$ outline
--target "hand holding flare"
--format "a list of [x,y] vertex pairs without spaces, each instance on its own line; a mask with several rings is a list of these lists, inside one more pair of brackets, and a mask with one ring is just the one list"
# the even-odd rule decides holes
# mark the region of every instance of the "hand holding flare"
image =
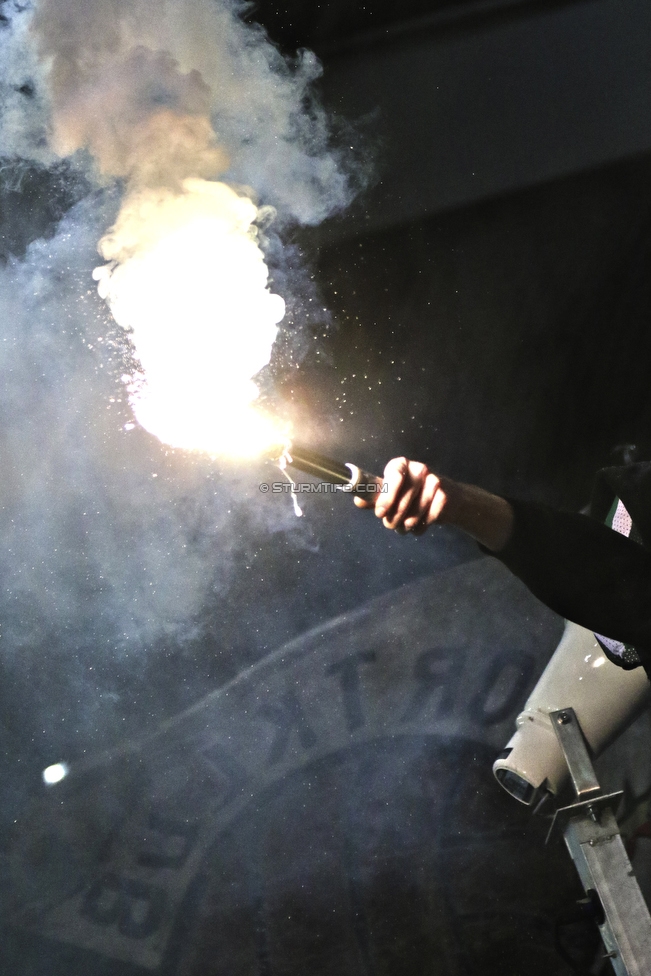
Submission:
[[[282,456],[288,466],[336,484],[349,485],[355,496],[355,504],[361,508],[373,509],[386,527],[402,534],[409,532],[420,536],[431,525],[436,523],[456,526],[493,551],[498,551],[506,545],[512,531],[513,510],[507,501],[480,488],[435,475],[424,464],[401,457],[392,459],[386,466],[383,478],[366,473],[353,464],[344,464],[328,457],[290,443],[285,446]],[[386,490],[378,491],[380,486],[386,486]]]
[[507,544],[513,525],[513,511],[507,500],[475,486],[466,484],[432,473],[425,464],[401,457],[392,459],[385,468],[384,482],[388,489],[372,498],[355,497],[357,507],[373,508],[385,526],[402,534],[409,532],[420,536],[432,524],[447,524],[457,527],[492,551],[499,551]]

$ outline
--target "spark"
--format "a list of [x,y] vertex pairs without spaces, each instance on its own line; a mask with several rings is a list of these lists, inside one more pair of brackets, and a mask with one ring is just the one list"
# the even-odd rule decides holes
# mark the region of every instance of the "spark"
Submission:
[[287,471],[287,465],[292,463],[291,451],[291,446],[288,442],[283,448],[282,452],[276,461],[279,468],[288,481],[291,486],[291,496],[295,515],[298,517],[303,517],[303,512],[298,502],[296,490],[296,484]]

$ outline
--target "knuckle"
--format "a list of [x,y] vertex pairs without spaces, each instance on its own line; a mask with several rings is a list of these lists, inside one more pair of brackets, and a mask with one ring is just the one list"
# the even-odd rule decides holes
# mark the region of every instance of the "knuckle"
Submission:
[[391,459],[386,466],[385,471],[402,473],[406,473],[409,461],[403,456]]

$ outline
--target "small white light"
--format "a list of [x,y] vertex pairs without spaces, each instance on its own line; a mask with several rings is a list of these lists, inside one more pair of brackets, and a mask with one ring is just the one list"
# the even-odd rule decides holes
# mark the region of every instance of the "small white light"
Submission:
[[59,782],[65,778],[69,771],[68,766],[64,763],[56,763],[43,770],[42,777],[45,784],[49,785],[53,785]]
[[606,657],[602,656],[598,658],[592,663],[592,668],[597,668],[601,666],[606,662]]

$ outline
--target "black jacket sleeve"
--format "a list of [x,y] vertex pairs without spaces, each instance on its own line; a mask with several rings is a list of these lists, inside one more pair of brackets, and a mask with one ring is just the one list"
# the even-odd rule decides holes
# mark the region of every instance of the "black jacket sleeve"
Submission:
[[595,632],[635,647],[646,665],[651,659],[651,551],[588,516],[559,512],[547,506],[508,499],[515,513],[513,533],[505,548],[494,554],[545,604],[564,617]]

